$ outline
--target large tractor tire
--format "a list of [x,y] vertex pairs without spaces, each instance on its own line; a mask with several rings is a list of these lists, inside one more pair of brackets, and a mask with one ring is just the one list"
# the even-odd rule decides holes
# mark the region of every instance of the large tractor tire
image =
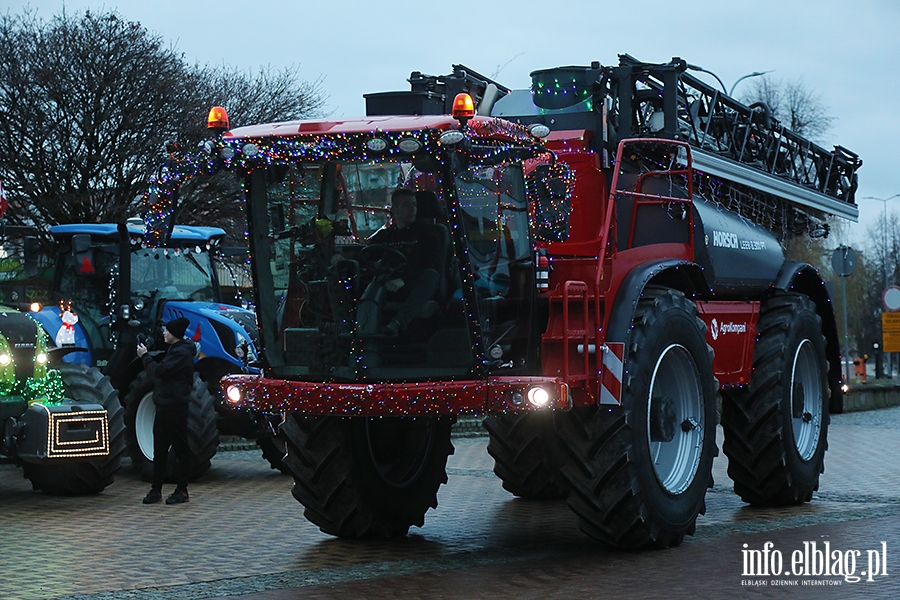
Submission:
[[728,458],[728,475],[734,482],[734,491],[747,503],[766,506],[799,504],[811,500],[813,491],[818,489],[819,476],[824,470],[824,455],[827,448],[828,409],[830,394],[827,376],[825,345],[820,319],[812,302],[806,296],[795,294],[779,294],[762,303],[751,379],[747,389],[727,392],[724,396],[722,422],[725,436],[723,450]]
[[[148,481],[152,480],[153,468],[153,425],[155,420],[156,410],[153,400],[154,383],[148,372],[142,370],[131,384],[125,403],[125,418],[127,434],[128,450],[135,471]],[[219,442],[214,398],[210,394],[207,384],[195,372],[192,392],[188,407],[188,441],[193,459],[190,474],[190,479],[196,479],[209,469],[211,458],[215,455]],[[166,481],[174,482],[174,450],[170,450],[170,455],[166,473]]]
[[97,404],[103,406],[108,414],[109,455],[84,462],[45,465],[29,463],[23,464],[24,476],[30,480],[34,489],[56,495],[82,495],[99,493],[114,481],[114,474],[120,467],[121,459],[126,450],[125,437],[124,411],[109,378],[103,375],[98,369],[78,364],[61,364],[57,369],[63,382],[66,397],[81,403]]
[[437,507],[437,491],[441,484],[446,483],[446,462],[453,449],[450,439],[452,419],[435,417],[405,418],[353,418],[304,416],[289,413],[279,429],[287,444],[286,468],[295,479],[292,495],[305,506],[304,516],[327,534],[348,538],[401,536],[413,525],[422,527],[427,509]]
[[569,506],[579,517],[580,528],[589,536],[613,546],[629,549],[675,547],[695,531],[697,515],[705,513],[705,493],[713,484],[711,469],[717,450],[715,438],[717,382],[712,371],[712,350],[706,342],[706,325],[698,318],[696,305],[678,291],[648,287],[638,303],[627,343],[621,406],[589,406],[559,414],[560,438],[566,444],[569,455],[562,471],[570,486]]
[[494,460],[494,473],[502,480],[504,489],[519,497],[535,499],[550,499],[564,497],[568,491],[559,471],[561,459],[553,426],[553,414],[549,412],[509,414],[488,417],[483,423],[490,436],[487,450]]

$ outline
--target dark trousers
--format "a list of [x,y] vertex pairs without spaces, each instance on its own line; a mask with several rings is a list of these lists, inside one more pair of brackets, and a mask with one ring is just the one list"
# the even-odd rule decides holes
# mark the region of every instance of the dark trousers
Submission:
[[405,329],[414,319],[420,315],[426,303],[433,298],[438,288],[439,280],[439,274],[435,269],[427,268],[414,276],[395,294],[389,293],[387,297],[388,302],[402,301],[399,311],[392,317]]
[[171,407],[158,407],[154,423],[154,454],[152,487],[161,488],[164,482],[170,447],[174,449],[176,458],[175,473],[177,489],[186,489],[192,464],[192,456],[188,442],[187,427],[188,409],[187,405]]

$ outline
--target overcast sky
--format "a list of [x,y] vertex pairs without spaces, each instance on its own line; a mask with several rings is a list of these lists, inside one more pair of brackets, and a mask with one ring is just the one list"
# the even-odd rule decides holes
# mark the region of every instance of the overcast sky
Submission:
[[[616,64],[622,52],[647,62],[664,62],[676,55],[716,73],[730,89],[737,79],[750,72],[773,70],[772,77],[791,81],[800,79],[820,96],[834,122],[824,146],[843,145],[864,159],[857,196],[861,223],[851,228],[851,241],[861,248],[868,227],[883,215],[885,202],[861,199],[865,196],[886,198],[900,192],[900,2],[893,0],[756,0],[749,2],[690,0],[675,1],[535,0],[472,2],[424,0],[256,0],[221,0],[217,2],[190,0],[8,0],[9,11],[17,15],[28,5],[46,20],[61,11],[115,10],[172,43],[191,62],[236,66],[254,71],[265,64],[277,68],[299,64],[304,79],[322,79],[331,117],[364,115],[363,93],[409,89],[405,79],[415,70],[434,75],[450,73],[452,64],[461,63],[512,88],[527,88],[532,70],[563,65]],[[889,212],[900,212],[900,197],[886,204]],[[740,98],[745,81],[734,90]]]

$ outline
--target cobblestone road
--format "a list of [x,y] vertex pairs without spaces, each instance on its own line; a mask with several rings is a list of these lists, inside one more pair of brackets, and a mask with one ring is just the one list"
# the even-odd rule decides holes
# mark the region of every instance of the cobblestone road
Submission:
[[[14,466],[0,466],[0,598],[84,598],[149,600],[196,598],[397,598],[598,598],[767,597],[900,598],[900,577],[895,554],[900,548],[900,490],[898,461],[900,408],[833,416],[825,473],[814,502],[798,507],[762,510],[746,507],[731,491],[723,455],[714,464],[715,486],[707,496],[707,514],[699,519],[697,533],[679,548],[652,552],[620,552],[603,548],[582,534],[564,501],[543,502],[516,500],[502,489],[485,449],[487,437],[455,438],[456,453],[449,462],[449,483],[439,491],[439,508],[427,514],[425,526],[404,539],[385,541],[343,541],[324,535],[302,517],[302,507],[290,495],[291,480],[270,468],[257,451],[220,452],[207,476],[191,486],[191,503],[178,506],[140,504],[148,484],[125,472],[103,494],[85,498],[58,498],[35,493]],[[809,577],[818,587],[801,586],[769,577],[742,577],[742,547],[759,548],[768,540],[787,557],[806,542],[830,543],[831,549],[860,550],[863,563],[869,550],[886,549],[887,575],[854,584],[839,578]]]

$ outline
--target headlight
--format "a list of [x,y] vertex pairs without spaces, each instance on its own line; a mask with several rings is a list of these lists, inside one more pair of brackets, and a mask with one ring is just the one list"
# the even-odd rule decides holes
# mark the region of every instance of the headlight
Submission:
[[443,132],[440,136],[440,140],[443,145],[451,146],[457,144],[466,138],[464,133],[458,130],[448,130]]
[[550,128],[543,124],[535,123],[528,126],[528,130],[534,137],[539,138],[544,138],[548,136],[550,132]]
[[544,387],[532,387],[527,392],[527,399],[532,405],[538,408],[546,407],[550,403],[551,397],[549,392]]
[[422,148],[422,143],[418,140],[414,138],[403,138],[398,142],[398,147],[401,151],[405,153],[410,154],[414,153],[418,151]]
[[49,360],[49,356],[45,353],[41,352],[36,355],[35,360],[37,363],[42,365],[47,364]]
[[243,390],[239,386],[235,385],[229,385],[226,389],[226,397],[229,403],[238,404],[243,398]]

